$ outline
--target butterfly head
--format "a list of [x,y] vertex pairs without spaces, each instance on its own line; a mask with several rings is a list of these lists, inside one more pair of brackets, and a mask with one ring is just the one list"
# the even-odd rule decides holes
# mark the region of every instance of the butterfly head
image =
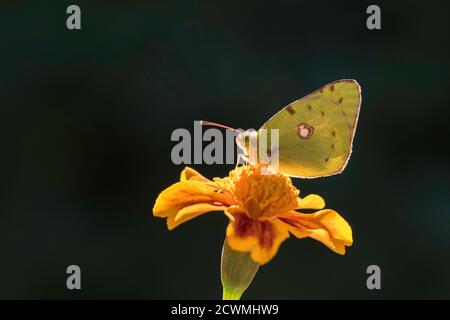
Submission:
[[[258,132],[253,129],[246,130],[236,129],[220,124],[214,122],[206,121],[201,120],[200,124],[207,126],[212,126],[226,129],[234,132],[235,136],[235,141],[241,154],[243,160],[247,162],[255,162],[257,158],[253,158],[252,155],[256,155],[256,150],[258,142]],[[251,159],[256,159],[252,161]]]

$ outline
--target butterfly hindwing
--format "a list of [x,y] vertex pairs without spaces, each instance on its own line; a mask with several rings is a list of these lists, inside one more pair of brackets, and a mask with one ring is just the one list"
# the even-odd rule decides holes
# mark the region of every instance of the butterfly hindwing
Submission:
[[354,80],[338,80],[317,90],[305,97],[290,104],[277,113],[260,128],[267,129],[270,135],[270,129],[279,129],[279,172],[290,176],[297,177],[313,178],[337,174],[343,171],[350,156],[361,102],[361,93],[359,84]]

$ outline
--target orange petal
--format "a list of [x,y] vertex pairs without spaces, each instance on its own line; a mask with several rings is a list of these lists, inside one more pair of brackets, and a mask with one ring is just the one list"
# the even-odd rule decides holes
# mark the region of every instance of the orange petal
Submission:
[[325,202],[323,198],[317,195],[312,194],[310,195],[309,195],[304,198],[298,198],[297,201],[297,209],[314,209],[319,210],[324,208],[325,206]]
[[305,214],[293,211],[279,216],[279,219],[286,224],[288,230],[298,238],[310,237],[321,242],[334,251],[339,254],[345,254],[345,246],[351,246],[353,242],[351,226],[334,210],[326,209],[312,214]]
[[212,211],[222,211],[226,210],[227,206],[220,206],[209,204],[203,203],[195,204],[187,207],[181,208],[176,215],[169,216],[167,220],[167,225],[169,230],[172,230],[179,225],[203,214]]
[[251,256],[254,261],[263,264],[269,262],[277,252],[280,245],[283,241],[289,237],[289,233],[285,224],[276,219],[272,220],[258,220],[249,218],[246,214],[230,207],[227,213],[233,216],[233,220],[230,220],[226,233],[229,246],[234,250],[244,252],[251,252]]
[[176,183],[161,192],[155,202],[153,210],[154,215],[160,217],[167,217],[176,213],[184,207],[199,203],[207,203],[221,205],[226,202],[228,203],[229,201],[228,197],[215,187],[200,181],[191,181],[189,180]]
[[211,181],[205,177],[195,170],[189,167],[186,167],[181,173],[180,177],[180,181],[192,180],[208,182]]
[[221,191],[213,182],[205,182],[194,180],[184,180],[184,181],[176,183],[164,190],[158,197],[153,208],[153,214],[158,217],[167,218],[168,228],[172,229],[184,222],[204,213],[210,211],[223,210],[230,205],[231,200],[230,195]]

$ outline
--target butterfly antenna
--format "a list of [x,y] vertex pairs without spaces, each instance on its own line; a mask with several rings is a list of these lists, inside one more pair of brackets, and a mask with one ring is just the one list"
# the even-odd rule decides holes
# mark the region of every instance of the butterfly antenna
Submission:
[[233,132],[237,132],[238,130],[235,129],[228,126],[213,122],[208,121],[200,120],[200,124],[206,126],[213,126],[222,128],[233,131]]

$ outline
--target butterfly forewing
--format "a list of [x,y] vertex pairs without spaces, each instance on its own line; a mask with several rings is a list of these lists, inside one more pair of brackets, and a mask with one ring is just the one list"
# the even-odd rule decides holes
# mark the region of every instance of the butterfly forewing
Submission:
[[353,138],[355,133],[361,101],[361,92],[359,84],[354,80],[338,80],[317,90],[305,97],[290,104],[277,113],[263,125],[260,129],[275,129],[279,129],[279,172],[295,177],[313,178],[337,174],[343,171],[351,154]]

